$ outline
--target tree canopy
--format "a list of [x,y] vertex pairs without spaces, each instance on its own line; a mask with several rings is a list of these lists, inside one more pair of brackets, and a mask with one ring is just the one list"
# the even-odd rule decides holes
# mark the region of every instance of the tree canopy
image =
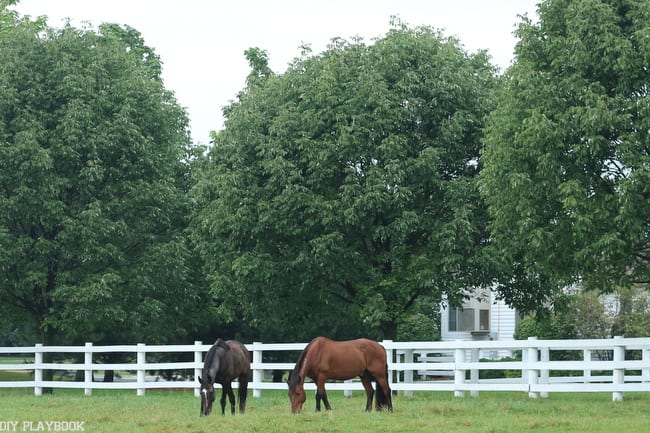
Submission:
[[467,54],[457,41],[427,27],[409,28],[399,23],[384,37],[369,45],[360,40],[334,39],[326,51],[318,55],[305,54],[293,62],[285,73],[275,75],[268,69],[266,52],[256,48],[247,52],[252,71],[238,99],[225,109],[225,129],[214,135],[208,169],[195,191],[200,210],[193,219],[194,239],[205,262],[211,290],[223,315],[241,316],[267,331],[293,338],[305,338],[321,331],[333,335],[358,335],[364,329],[384,338],[394,338],[399,319],[423,296],[439,301],[446,294],[452,302],[464,297],[463,289],[483,284],[492,262],[481,255],[486,238],[487,215],[474,180],[479,170],[480,137],[485,115],[494,107],[495,72],[485,53]]
[[498,108],[490,116],[483,161],[485,168],[481,174],[481,191],[490,208],[492,240],[495,246],[495,257],[500,257],[508,271],[501,279],[499,288],[504,296],[521,309],[534,309],[563,287],[576,283],[584,287],[604,290],[650,283],[650,100],[648,94],[650,76],[650,2],[634,0],[548,0],[539,4],[539,21],[523,20],[517,31],[516,60],[508,72],[504,90],[500,96]]
[[161,62],[153,50],[145,45],[136,29],[105,23],[96,30],[67,26],[58,30],[15,17],[2,25],[0,36],[0,218],[0,310],[3,316],[38,323],[48,344],[58,335],[102,342],[116,340],[120,342],[172,338],[193,325],[187,311],[196,311],[198,300],[192,254],[183,231],[190,206],[187,197],[190,150],[187,115],[161,81]]
[[[50,28],[44,18],[32,21],[8,9],[16,0],[0,0],[0,321],[13,321],[15,331],[0,336],[8,341],[37,324],[48,344],[58,336],[104,343],[185,338],[202,318],[207,331],[278,341],[305,340],[314,336],[396,338],[400,328],[408,338],[428,338],[436,330],[410,325],[435,316],[429,313],[444,300],[456,306],[475,289],[489,287],[519,310],[537,310],[556,298],[564,288],[574,285],[604,291],[647,288],[650,281],[650,3],[644,0],[545,0],[538,5],[539,21],[523,18],[517,29],[516,61],[499,77],[485,52],[467,53],[458,40],[429,27],[409,27],[396,20],[388,34],[371,42],[335,38],[323,53],[313,54],[307,46],[282,74],[270,70],[267,51],[253,47],[244,53],[251,67],[244,88],[224,110],[225,128],[215,134],[207,157],[190,144],[187,114],[161,80],[162,61],[134,28],[107,23],[95,28]],[[641,332],[639,317],[648,313],[641,296],[616,328]]]

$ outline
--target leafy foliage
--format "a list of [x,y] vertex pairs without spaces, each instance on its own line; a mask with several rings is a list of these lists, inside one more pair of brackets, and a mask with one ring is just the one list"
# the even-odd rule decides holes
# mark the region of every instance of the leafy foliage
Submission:
[[118,335],[120,341],[167,338],[192,325],[183,316],[196,308],[197,299],[192,254],[183,233],[189,208],[186,196],[191,155],[186,114],[164,87],[160,76],[161,66],[159,58],[134,29],[106,23],[96,31],[67,26],[58,31],[23,20],[10,28],[0,40],[0,167],[0,310],[9,315],[38,323],[48,341],[56,334],[105,342]]
[[613,313],[606,310],[604,300],[592,292],[578,292],[580,293],[569,294],[559,297],[556,301],[554,310],[543,314],[534,314],[524,317],[517,325],[515,339],[525,339],[529,337],[537,337],[541,339],[574,339],[607,338],[611,336],[612,326],[614,319]]
[[612,330],[612,335],[618,335],[628,337],[645,337],[650,335],[650,296],[646,290],[622,290],[618,295],[619,310],[614,319]]
[[226,110],[225,130],[215,134],[210,156],[211,166],[194,192],[201,209],[194,219],[194,239],[205,262],[211,288],[223,314],[235,318],[239,314],[262,330],[302,339],[327,330],[330,336],[357,335],[366,328],[379,337],[395,338],[397,321],[424,295],[440,300],[443,293],[453,300],[463,298],[460,289],[484,283],[491,262],[481,255],[487,215],[475,187],[483,117],[493,108],[494,71],[485,54],[467,55],[456,42],[431,29],[398,26],[373,44],[334,38],[328,50],[317,56],[306,54],[292,63],[284,74],[274,75],[268,70],[266,53],[258,48],[246,51],[252,70],[246,87]]
[[500,280],[499,291],[510,303],[523,310],[534,310],[556,295],[562,288],[578,282],[584,287],[606,291],[650,282],[649,250],[650,200],[650,100],[648,96],[650,51],[650,2],[635,0],[547,0],[539,5],[539,23],[524,19],[517,31],[516,61],[507,73],[505,87],[499,99],[499,106],[490,117],[483,160],[485,167],[481,174],[481,189],[493,219],[491,230],[496,256],[502,260],[504,274]]

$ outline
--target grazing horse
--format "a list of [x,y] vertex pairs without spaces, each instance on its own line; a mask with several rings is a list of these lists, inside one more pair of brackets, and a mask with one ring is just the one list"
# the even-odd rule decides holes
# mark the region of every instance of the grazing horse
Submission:
[[236,378],[239,384],[238,390],[239,408],[240,413],[244,413],[245,409],[250,371],[250,353],[243,344],[230,340],[225,342],[219,338],[210,349],[205,356],[202,376],[198,378],[201,386],[200,390],[201,398],[201,416],[206,416],[210,414],[215,396],[214,384],[219,383],[222,387],[221,406],[223,415],[225,415],[226,396],[230,397],[231,413],[235,415],[235,398],[232,388],[231,381]]
[[317,386],[316,397],[316,411],[320,411],[322,401],[327,411],[332,410],[325,391],[325,383],[328,379],[345,380],[360,376],[367,398],[366,411],[371,411],[374,392],[371,381],[376,381],[376,409],[386,409],[392,412],[392,397],[388,381],[387,358],[385,349],[377,342],[365,339],[337,342],[324,337],[317,337],[305,347],[287,381],[289,388],[288,394],[291,401],[291,409],[293,413],[299,412],[306,399],[306,394],[304,388],[304,380],[308,377],[315,381]]

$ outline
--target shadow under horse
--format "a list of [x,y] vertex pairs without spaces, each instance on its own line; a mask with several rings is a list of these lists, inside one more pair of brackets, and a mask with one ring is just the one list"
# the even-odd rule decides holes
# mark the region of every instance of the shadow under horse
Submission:
[[214,383],[219,383],[222,387],[221,406],[223,415],[225,415],[226,395],[230,400],[231,414],[235,415],[235,398],[231,383],[234,378],[238,380],[239,412],[244,414],[247,396],[247,391],[250,374],[250,353],[243,344],[232,340],[224,341],[220,337],[209,350],[204,359],[204,364],[201,377],[197,377],[201,386],[200,390],[201,402],[201,416],[210,415],[215,397]]
[[292,413],[296,413],[300,411],[306,399],[306,394],[304,388],[304,381],[308,377],[315,381],[317,387],[316,396],[316,411],[320,411],[322,400],[327,410],[332,410],[325,390],[325,383],[328,379],[341,380],[346,380],[359,376],[362,382],[367,396],[366,411],[371,411],[374,392],[371,381],[376,381],[376,409],[392,411],[392,396],[388,381],[387,358],[385,348],[375,341],[367,339],[361,339],[337,342],[324,337],[317,337],[305,347],[288,379],[289,393]]

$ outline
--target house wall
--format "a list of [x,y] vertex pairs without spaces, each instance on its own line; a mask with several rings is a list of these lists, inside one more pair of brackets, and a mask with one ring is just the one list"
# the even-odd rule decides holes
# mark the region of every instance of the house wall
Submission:
[[[442,341],[468,340],[477,340],[484,339],[506,341],[513,340],[516,326],[518,320],[516,311],[506,305],[504,301],[496,299],[493,293],[483,293],[484,299],[489,299],[490,319],[490,329],[485,332],[471,332],[449,331],[449,322],[450,308],[444,301],[441,307],[441,337]],[[467,300],[463,305],[464,308],[476,308],[481,302],[475,298]],[[482,331],[477,328],[476,331]]]
[[490,315],[490,329],[491,339],[501,341],[514,340],[514,335],[518,319],[518,314],[515,309],[511,308],[502,300],[497,300],[493,299]]

